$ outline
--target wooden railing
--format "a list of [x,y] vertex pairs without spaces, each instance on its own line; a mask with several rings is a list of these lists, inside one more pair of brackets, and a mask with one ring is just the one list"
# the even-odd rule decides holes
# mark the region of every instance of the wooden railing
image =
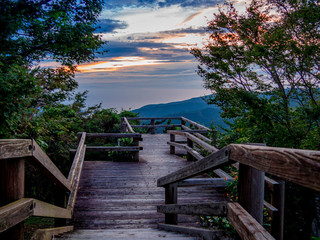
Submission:
[[[198,130],[200,132],[206,132],[210,129],[184,117],[122,117],[120,126],[121,132],[125,132],[134,133],[134,128],[138,128],[136,129],[143,128],[149,130],[151,134],[155,134],[157,128],[180,128],[183,130],[192,130],[191,128]],[[141,123],[138,125],[134,124],[130,124],[130,120],[133,121],[137,121]],[[178,121],[178,123],[174,124],[168,124],[168,121]],[[149,121],[149,123],[145,124],[141,124],[142,121]],[[160,120],[160,123],[155,122]],[[206,140],[208,140],[207,137]]]
[[[118,145],[116,146],[86,146],[86,152],[109,152],[113,151],[120,152],[132,152],[133,154],[133,160],[138,162],[139,160],[139,151],[143,150],[143,148],[139,143],[143,140],[140,133],[136,133],[132,132],[134,133],[86,133],[86,135],[87,139],[92,138],[103,138],[120,139],[125,138],[132,139],[133,143],[134,146],[120,146],[120,142],[118,140]],[[78,136],[81,136],[82,133],[78,133]],[[71,150],[69,151],[73,152],[76,150]]]
[[[79,144],[67,179],[33,139],[14,139],[0,140],[0,205],[0,239],[20,240],[24,238],[23,228],[23,221],[32,216],[50,217],[60,219],[71,219],[73,212],[86,149],[85,143],[86,133],[82,133],[80,139]],[[41,171],[51,178],[53,182],[57,184],[63,190],[69,192],[68,202],[65,207],[58,207],[54,205],[31,198],[25,198],[24,194],[25,172],[25,161],[29,161]],[[37,230],[32,237],[32,239],[51,239],[53,234],[58,234],[73,230],[73,226],[61,226],[56,228]]]
[[[206,239],[211,239],[219,233],[215,231],[203,230],[179,226],[177,226],[177,214],[224,216],[228,218],[242,239],[283,239],[283,227],[284,187],[282,180],[276,181],[265,177],[263,173],[268,173],[272,175],[315,190],[320,192],[320,181],[319,177],[320,169],[320,151],[315,151],[269,147],[258,145],[238,145],[232,144],[220,150],[215,150],[199,141],[198,138],[197,143],[213,153],[203,158],[199,153],[194,153],[192,149],[170,141],[170,148],[175,147],[182,147],[199,160],[184,168],[158,179],[157,186],[165,188],[165,205],[158,206],[158,211],[165,214],[165,224],[159,224],[159,228],[188,233],[196,233],[202,235]],[[218,186],[222,179],[192,179],[192,177],[200,175],[204,173],[219,170],[220,167],[231,164],[239,168],[239,203],[235,202],[218,202],[198,204],[181,205],[177,204],[177,188],[183,186],[193,186],[211,184]],[[262,227],[262,221],[261,217],[263,209],[263,205],[268,205],[263,199],[265,181],[267,186],[273,190],[273,202],[274,206],[269,205],[269,212],[272,212],[275,219],[271,234]],[[192,140],[189,134],[173,131],[169,134],[178,135],[183,135]],[[223,172],[219,172],[222,177]]]

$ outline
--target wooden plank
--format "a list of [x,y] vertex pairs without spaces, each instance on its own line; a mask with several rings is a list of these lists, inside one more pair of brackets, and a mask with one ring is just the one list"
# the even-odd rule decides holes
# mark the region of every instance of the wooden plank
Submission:
[[151,119],[158,120],[181,120],[181,117],[127,117],[128,120],[153,120]]
[[263,213],[264,191],[264,185],[265,187],[264,181],[265,173],[250,166],[245,165],[240,163],[239,169],[239,173],[238,194],[239,202],[249,214],[250,214],[261,224],[263,224]]
[[5,231],[17,224],[23,221],[33,215],[33,199],[29,199],[23,198],[19,200],[11,203],[2,207],[0,207],[0,233]]
[[200,237],[201,239],[208,240],[226,240],[228,239],[225,232],[224,231],[216,230],[211,230],[199,228],[189,227],[181,226],[166,224],[158,224],[158,228],[163,230],[176,232],[186,234],[197,237]]
[[38,167],[48,176],[56,183],[61,187],[69,191],[71,190],[71,184],[69,181],[61,172],[56,166],[50,159],[47,155],[39,146],[36,142],[36,141],[32,140],[34,149],[33,150],[33,155],[30,159],[32,160],[32,163]]
[[44,229],[40,229],[36,230],[34,234],[32,235],[31,240],[52,240],[54,235],[58,235],[63,233],[70,232],[74,230],[74,227],[72,226],[66,226],[62,227],[52,228]]
[[260,146],[246,145],[239,144],[239,145],[232,144],[229,145],[231,153],[230,155],[230,159],[234,160],[271,174],[295,183],[315,190],[320,192],[320,151],[316,151],[295,149],[281,148]]
[[62,218],[71,219],[71,211],[67,209],[63,208],[44,202],[34,199],[33,200],[34,203],[33,216],[49,217],[56,218]]
[[215,169],[217,170],[212,171],[221,178],[228,180],[234,180],[233,177],[232,177],[224,171],[220,169]]
[[179,214],[190,215],[196,215],[217,216],[226,216],[227,212],[226,202],[210,202],[212,203],[198,204],[200,203],[192,204],[171,204],[161,205],[157,206],[157,211],[163,213]]
[[276,207],[279,211],[274,213],[273,216],[271,224],[271,233],[275,238],[279,240],[283,240],[284,238],[284,219],[285,199],[285,181],[281,179],[278,179],[277,182],[278,184],[273,185],[273,192],[271,196],[271,201],[272,205]]
[[201,155],[196,151],[188,146],[174,142],[167,142],[168,145],[181,148],[185,149],[189,153],[198,160],[202,159],[204,157]]
[[243,240],[274,240],[274,239],[256,220],[238,203],[229,203],[227,204],[228,210],[227,217]]
[[209,131],[210,131],[210,129],[202,125],[191,120],[184,117],[181,117],[182,120],[191,124],[197,127],[198,128],[203,129]]
[[273,217],[275,212],[278,212],[278,209],[266,201],[264,201],[264,206],[267,210],[269,214],[269,215]]
[[[194,135],[199,138],[203,140],[208,143],[211,143],[212,141],[212,140],[208,138],[197,132],[193,132],[192,129],[191,129],[188,127],[184,125],[182,125],[181,128],[188,131],[192,132],[193,134]],[[207,133],[209,131],[205,130],[204,129],[203,133]]]
[[125,116],[123,119],[126,125],[126,127],[130,133],[135,133],[135,132],[129,122],[127,118]]
[[278,182],[273,179],[269,178],[270,177],[265,176],[265,180],[266,186],[269,190],[274,191],[274,186],[279,184]]
[[87,146],[86,149],[87,152],[97,151],[101,152],[116,151],[134,151],[132,152],[143,150],[143,148],[139,146],[123,146],[117,147],[119,146],[114,147],[108,146],[109,147],[99,146]]
[[178,187],[188,187],[201,186],[220,187],[226,187],[228,182],[231,182],[235,180],[231,179],[228,179],[226,180],[222,178],[195,178],[191,179],[187,179],[180,182],[178,182]]
[[0,139],[0,159],[20,158],[33,156],[32,155],[32,150],[33,146],[32,141],[31,139]]
[[186,132],[173,130],[169,130],[168,133],[173,134],[184,136],[201,146],[205,149],[210,152],[217,152],[218,150],[218,149],[203,141],[190,133]]
[[[170,147],[170,154],[175,154],[175,146],[173,144],[170,145],[169,142],[167,143],[171,146]],[[170,142],[173,143],[175,143],[175,135],[174,134],[170,134]]]
[[185,179],[195,176],[213,169],[218,168],[225,164],[229,161],[229,150],[227,146],[219,151],[208,156],[179,170],[161,178],[157,180],[157,186],[164,186],[168,184],[184,180]]
[[159,125],[161,124],[157,125],[132,125],[133,128],[162,128],[169,127],[167,128],[172,127],[179,127],[182,125],[178,124],[162,125],[163,124]]
[[[25,177],[25,160],[22,158],[16,158],[14,159],[5,159],[0,161],[0,206],[2,206],[12,202],[20,199],[24,197]],[[24,240],[24,228],[23,221],[10,229],[4,233],[1,237],[5,239]]]
[[142,139],[140,133],[86,133],[86,137],[89,138],[89,137],[98,138],[137,138]]
[[76,177],[76,171],[78,167],[82,153],[84,150],[85,145],[84,147],[86,137],[86,133],[84,132],[82,133],[81,134],[81,138],[79,142],[75,156],[70,170],[69,172],[68,179],[69,183],[70,181],[71,186],[73,185],[75,177]]
[[72,188],[69,197],[67,207],[67,209],[71,211],[72,214],[74,209],[76,199],[81,175],[85,156],[86,148],[86,144],[81,152],[79,163],[77,166],[75,174],[75,178],[73,182]]

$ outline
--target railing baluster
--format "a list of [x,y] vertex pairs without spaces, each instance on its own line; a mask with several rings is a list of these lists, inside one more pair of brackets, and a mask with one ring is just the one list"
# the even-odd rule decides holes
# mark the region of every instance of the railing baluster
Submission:
[[[175,182],[174,184],[170,184],[166,186],[165,187],[165,204],[176,204],[177,202],[177,185]],[[165,214],[165,222],[166,224],[170,224],[177,225],[178,221],[177,216],[177,214]]]

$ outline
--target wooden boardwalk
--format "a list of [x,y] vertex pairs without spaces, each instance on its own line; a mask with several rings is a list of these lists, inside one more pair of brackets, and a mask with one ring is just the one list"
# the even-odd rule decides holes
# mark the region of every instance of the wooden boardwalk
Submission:
[[[155,135],[143,135],[143,151],[140,152],[140,160],[138,163],[130,162],[85,161],[83,171],[81,177],[74,214],[74,225],[76,229],[111,229],[115,230],[141,229],[142,233],[146,229],[157,229],[157,223],[164,223],[164,214],[157,213],[156,206],[164,203],[164,189],[156,186],[157,179],[189,164],[186,160],[178,156],[170,154],[168,145],[169,135],[165,134],[157,134]],[[179,188],[179,197],[184,200],[177,203],[195,203],[209,201],[221,200],[225,195],[211,188],[193,187],[195,188]],[[187,225],[197,225],[198,217],[191,217],[189,216],[179,217],[178,222]],[[178,239],[176,235],[173,239]],[[136,239],[140,239],[141,235]]]

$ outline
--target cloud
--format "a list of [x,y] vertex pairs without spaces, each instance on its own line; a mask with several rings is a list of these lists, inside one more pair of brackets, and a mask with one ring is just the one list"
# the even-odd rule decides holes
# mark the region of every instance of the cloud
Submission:
[[114,33],[116,29],[124,29],[128,27],[128,25],[126,22],[118,20],[110,19],[99,19],[99,21],[96,25],[97,29],[96,32],[99,33]]

